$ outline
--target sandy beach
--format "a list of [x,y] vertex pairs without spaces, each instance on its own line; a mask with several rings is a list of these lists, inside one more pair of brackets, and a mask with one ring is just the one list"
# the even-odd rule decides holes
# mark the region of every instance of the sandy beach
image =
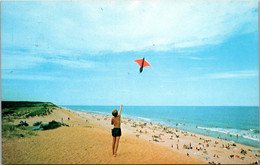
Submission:
[[[147,123],[136,121],[122,117],[121,125],[122,129],[122,135],[120,141],[117,157],[112,157],[111,143],[112,141],[110,120],[111,116],[100,115],[80,112],[62,108],[57,108],[49,115],[41,117],[34,117],[26,119],[27,123],[31,125],[36,121],[48,122],[52,120],[61,121],[69,125],[69,127],[63,126],[56,129],[41,131],[37,131],[38,136],[33,136],[16,140],[2,138],[2,163],[7,164],[84,164],[154,164],[158,163],[163,164],[206,164],[210,162],[225,164],[247,164],[259,161],[259,148],[252,147],[239,144],[234,144],[223,140],[182,131],[164,127],[160,125],[155,125],[151,123]],[[242,155],[241,149],[244,149],[247,153]],[[18,119],[15,123],[19,123]],[[256,150],[256,152],[251,151]]]
[[[184,154],[186,156],[185,159],[194,158],[201,160],[205,163],[226,164],[249,164],[257,162],[257,160],[259,164],[260,158],[260,149],[253,147],[231,142],[216,138],[201,135],[171,128],[168,128],[161,125],[131,120],[131,119],[122,117],[122,122],[121,126],[125,136],[126,135],[138,139],[144,140],[156,145],[164,147],[169,149],[178,153]],[[109,129],[113,127],[110,124],[110,116],[94,114],[68,110],[74,114],[82,119],[87,119],[88,121],[95,122],[101,127]],[[247,153],[241,152],[243,149]]]
[[[69,124],[69,127],[64,126],[56,129],[41,131],[37,131],[38,136],[32,136],[24,138],[12,139],[2,138],[2,163],[5,164],[202,164],[206,162],[186,155],[168,148],[152,143],[144,139],[135,137],[134,134],[129,133],[123,128],[123,136],[121,137],[117,157],[113,157],[111,147],[112,139],[110,127],[107,123],[108,119],[104,116],[100,116],[73,111],[60,108],[56,108],[50,115],[41,117],[34,117],[26,119],[27,123],[31,125],[36,121],[48,122],[52,120],[61,121],[62,117],[64,123]],[[13,122],[17,123],[21,120],[16,120]]]
[[[62,0],[38,1],[2,0],[1,7],[1,120],[2,159],[0,163],[7,164],[260,164],[259,53],[259,0],[193,0],[189,1],[175,0],[152,0],[148,1],[134,0],[123,1]],[[111,126],[112,112],[116,108],[122,118],[118,119],[115,111]]]

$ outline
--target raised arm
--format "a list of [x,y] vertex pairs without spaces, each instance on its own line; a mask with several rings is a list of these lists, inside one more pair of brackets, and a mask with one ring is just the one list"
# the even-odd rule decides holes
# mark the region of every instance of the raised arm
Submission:
[[120,107],[118,115],[121,115],[121,112],[123,104],[121,104]]

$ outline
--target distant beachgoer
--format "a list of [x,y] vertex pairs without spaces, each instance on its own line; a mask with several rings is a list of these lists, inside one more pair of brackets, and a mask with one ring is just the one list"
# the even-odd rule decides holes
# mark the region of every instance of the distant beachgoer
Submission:
[[121,114],[122,106],[123,106],[121,103],[119,111],[119,113],[116,109],[112,111],[113,118],[112,116],[111,121],[111,125],[114,125],[114,128],[112,130],[113,141],[112,142],[112,153],[115,158],[116,156],[118,147],[121,134],[120,121],[121,123]]
[[25,120],[24,125],[25,126],[29,126],[28,122],[27,124]]

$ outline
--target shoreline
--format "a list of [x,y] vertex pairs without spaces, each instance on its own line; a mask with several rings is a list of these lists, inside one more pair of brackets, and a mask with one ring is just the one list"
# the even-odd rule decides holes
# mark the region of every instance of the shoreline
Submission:
[[90,116],[86,118],[71,110],[65,109],[59,107],[54,109],[51,114],[44,116],[38,116],[27,118],[15,119],[11,123],[9,120],[9,124],[19,123],[22,120],[26,120],[30,127],[35,121],[48,122],[54,120],[59,122],[62,121],[70,126],[62,126],[58,128],[40,131],[36,131],[37,135],[23,137],[12,139],[6,138],[2,138],[2,163],[5,164],[206,164],[206,162],[195,158],[190,157],[167,148],[153,144],[142,139],[136,139],[136,137],[124,133],[120,140],[118,152],[118,157],[113,157],[111,147],[112,138],[109,126],[104,125],[95,119],[92,120]]
[[[260,148],[259,129],[259,119],[256,117],[252,118],[242,117],[236,117],[238,113],[236,111],[243,113],[243,111],[248,109],[243,108],[238,109],[234,108],[228,108],[226,113],[218,112],[223,110],[223,108],[216,108],[208,109],[208,105],[202,109],[198,108],[193,108],[187,109],[187,112],[194,115],[189,115],[181,112],[186,108],[180,107],[182,108],[175,108],[175,106],[171,106],[165,109],[164,110],[164,106],[126,106],[127,112],[124,113],[124,117],[127,117],[133,120],[149,123],[158,124],[162,125],[166,127],[175,128],[182,130],[206,136],[217,138],[228,141],[233,141],[237,143],[258,148]],[[82,112],[87,112],[97,114],[106,115],[111,116],[110,109],[117,108],[112,106],[68,106],[64,105],[63,107],[66,108],[71,109]],[[250,109],[246,112],[249,116],[254,114],[254,116],[258,116],[258,109]],[[198,112],[206,110],[205,114],[206,113],[212,117],[207,117],[204,115],[196,115]],[[159,116],[152,114],[151,115],[149,111],[155,112],[155,114],[163,114]],[[238,121],[244,121],[243,124]],[[213,117],[216,112],[217,116]],[[229,115],[233,117],[228,118]]]
[[[260,160],[260,148],[255,147],[237,143],[233,143],[228,141],[212,137],[180,130],[178,129],[166,127],[162,125],[158,124],[154,124],[147,122],[133,120],[122,115],[121,123],[122,133],[123,137],[125,134],[136,138],[145,140],[151,143],[156,144],[175,151],[186,155],[192,157],[196,158],[207,163],[210,162],[225,164],[236,163],[243,164],[247,164],[255,162]],[[111,128],[110,123],[111,116],[79,111],[63,108],[66,110],[76,114],[84,119],[91,120],[96,122],[102,127],[106,129]],[[242,149],[248,153],[244,155],[241,153]],[[255,150],[258,152],[251,152]]]
[[[53,120],[66,123],[69,127],[64,126],[54,129],[40,131],[36,131],[37,136],[32,136],[14,139],[2,138],[2,163],[5,164],[206,164],[210,163],[233,164],[247,164],[259,162],[259,158],[254,155],[258,153],[251,152],[255,148],[238,144],[235,146],[229,146],[231,149],[225,149],[220,146],[223,144],[227,145],[229,142],[219,141],[214,148],[214,143],[217,139],[201,135],[168,128],[164,129],[163,125],[158,125],[132,120],[123,116],[121,122],[122,134],[119,145],[118,155],[115,159],[112,155],[111,146],[112,139],[111,132],[112,127],[110,120],[112,116],[106,115],[101,115],[77,111],[60,107],[57,107],[49,114],[45,116],[37,116],[20,119],[16,119],[8,124],[15,124],[20,122],[20,120],[25,120],[31,126],[35,121],[48,122]],[[241,147],[247,151],[246,156],[240,153]],[[227,157],[232,154],[232,158]],[[244,157],[242,161],[241,157]]]

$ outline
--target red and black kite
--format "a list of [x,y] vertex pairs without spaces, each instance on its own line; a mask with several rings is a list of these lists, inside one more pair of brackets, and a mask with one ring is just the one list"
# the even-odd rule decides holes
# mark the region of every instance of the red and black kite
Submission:
[[140,68],[140,74],[142,72],[144,67],[148,66],[152,67],[151,66],[145,59],[144,57],[143,59],[138,59],[133,61],[136,62],[139,64]]

